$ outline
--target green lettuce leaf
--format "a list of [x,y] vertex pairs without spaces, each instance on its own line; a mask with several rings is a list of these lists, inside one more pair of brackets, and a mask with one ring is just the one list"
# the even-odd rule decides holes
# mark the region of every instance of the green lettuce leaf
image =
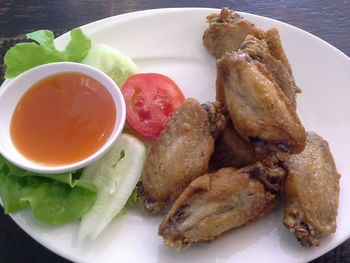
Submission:
[[13,213],[29,207],[31,207],[34,215],[41,222],[48,225],[56,225],[63,224],[69,221],[79,219],[92,207],[96,199],[97,193],[97,189],[95,185],[88,181],[77,179],[81,174],[81,170],[73,172],[61,174],[42,174],[26,171],[13,165],[7,161],[0,155],[0,195],[2,199],[5,213]]
[[33,32],[26,35],[28,39],[30,39],[36,41],[44,51],[54,54],[59,56],[59,52],[60,51],[56,50],[54,43],[54,35],[52,31],[46,30],[40,30]]
[[27,34],[27,38],[37,42],[29,42],[16,44],[16,45],[8,50],[4,58],[4,64],[6,65],[5,78],[13,78],[25,71],[37,66],[44,64],[55,62],[69,61],[72,62],[79,62],[83,60],[88,53],[91,47],[91,41],[83,32],[80,28],[76,28],[70,31],[71,36],[71,40],[63,51],[57,50],[54,44],[54,33],[48,30],[40,30]]
[[79,29],[73,29],[71,32],[71,40],[66,47],[64,51],[64,55],[66,56],[66,61],[75,62],[80,62],[86,57],[90,50],[91,46],[91,40],[85,35],[84,34],[81,29],[77,28]]

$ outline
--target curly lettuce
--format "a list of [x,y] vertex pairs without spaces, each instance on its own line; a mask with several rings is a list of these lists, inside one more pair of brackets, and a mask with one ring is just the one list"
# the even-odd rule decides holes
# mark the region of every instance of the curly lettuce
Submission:
[[6,214],[10,213],[14,213],[27,208],[31,206],[34,217],[43,223],[52,226],[62,224],[74,220],[79,219],[88,212],[95,202],[97,195],[97,187],[91,182],[79,179],[81,171],[72,172],[60,174],[40,174],[24,170],[13,165],[0,155],[0,194],[3,204],[4,209]]
[[56,49],[54,42],[54,35],[52,31],[46,30],[41,30],[30,33],[26,35],[28,39],[34,40],[36,42],[28,42],[16,44],[16,45],[8,50],[4,58],[4,64],[6,65],[5,78],[13,78],[26,71],[37,66],[49,63],[66,61],[73,62],[81,62],[88,53],[91,47],[91,41],[83,32],[80,28],[76,28],[70,31],[71,39],[65,49],[61,51]]

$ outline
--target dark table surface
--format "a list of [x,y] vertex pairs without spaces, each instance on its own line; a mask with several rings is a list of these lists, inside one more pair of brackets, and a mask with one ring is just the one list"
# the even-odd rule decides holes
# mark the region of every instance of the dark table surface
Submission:
[[[279,1],[275,0],[257,1],[237,1],[229,0],[223,1],[215,0],[207,1],[191,0],[179,0],[175,1],[169,0],[113,0],[62,0],[58,1],[48,0],[1,0],[0,5],[0,70],[3,70],[3,56],[9,47],[24,39],[25,34],[40,29],[48,29],[53,31],[57,36],[73,28],[107,17],[129,12],[147,9],[170,7],[209,7],[218,8],[226,6],[239,11],[247,12],[280,20],[303,29],[323,39],[350,56],[350,0],[335,1],[303,0],[297,1],[289,0]],[[15,224],[9,216],[3,214],[2,208],[0,208],[0,262],[8,263],[17,262],[38,262],[63,263],[68,261],[54,254],[36,242]],[[350,239],[320,258],[313,261],[313,263],[331,263],[350,262]],[[0,84],[4,73],[0,72]]]

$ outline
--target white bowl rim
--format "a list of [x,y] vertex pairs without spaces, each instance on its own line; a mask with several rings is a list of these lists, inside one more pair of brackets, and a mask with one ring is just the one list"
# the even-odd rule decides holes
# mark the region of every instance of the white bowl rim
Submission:
[[[24,72],[7,83],[0,91],[0,127],[2,135],[0,138],[0,153],[6,160],[23,169],[38,173],[55,174],[73,171],[87,166],[101,157],[110,149],[121,133],[125,124],[126,112],[125,101],[121,91],[117,84],[106,74],[94,67],[76,62],[54,62],[35,67]],[[111,94],[115,104],[116,110],[116,119],[115,126],[112,133],[102,147],[99,148],[95,153],[80,161],[66,165],[56,166],[47,166],[41,165],[30,160],[21,154],[12,143],[12,139],[9,143],[8,139],[10,132],[8,119],[12,119],[13,110],[24,93],[35,83],[48,76],[66,72],[80,72],[93,78],[100,82]],[[12,94],[10,89],[15,88],[18,83],[25,87],[18,91],[15,99],[11,98],[15,102],[11,110],[4,109],[3,102]],[[32,79],[31,84],[24,84],[27,79]],[[7,116],[7,122],[4,117],[9,111],[11,116]],[[5,122],[8,124],[4,127],[2,127]],[[4,137],[3,132],[7,133]]]

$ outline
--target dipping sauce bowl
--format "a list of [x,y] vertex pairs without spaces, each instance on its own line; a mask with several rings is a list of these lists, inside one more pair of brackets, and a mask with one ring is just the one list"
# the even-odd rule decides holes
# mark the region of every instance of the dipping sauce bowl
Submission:
[[[51,174],[72,171],[86,166],[98,159],[109,150],[124,128],[126,111],[124,98],[118,86],[104,73],[95,68],[83,64],[68,62],[57,62],[36,67],[23,73],[6,84],[0,91],[0,153],[9,161],[15,165],[29,171]],[[73,139],[76,138],[77,146]]]

